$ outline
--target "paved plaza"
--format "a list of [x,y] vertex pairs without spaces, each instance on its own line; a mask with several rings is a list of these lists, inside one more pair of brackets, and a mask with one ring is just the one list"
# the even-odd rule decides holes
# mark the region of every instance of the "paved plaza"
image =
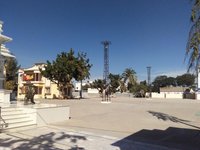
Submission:
[[183,99],[150,99],[140,98],[119,97],[117,98],[112,98],[112,103],[108,104],[102,103],[100,98],[94,98],[78,100],[41,100],[36,103],[52,103],[68,105],[70,106],[70,120],[56,123],[41,127],[16,132],[4,133],[0,134],[0,149],[58,149],[81,150],[141,150],[155,149],[160,150],[177,149],[184,150],[196,150],[200,149],[200,101]]

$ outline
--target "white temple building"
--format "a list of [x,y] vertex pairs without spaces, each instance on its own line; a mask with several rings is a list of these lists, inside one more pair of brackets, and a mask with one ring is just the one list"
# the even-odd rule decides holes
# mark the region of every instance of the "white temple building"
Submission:
[[4,65],[6,56],[7,57],[16,57],[8,50],[10,49],[6,48],[5,43],[8,42],[12,41],[12,38],[6,36],[2,34],[3,31],[2,26],[3,28],[3,23],[4,22],[0,21],[0,103],[9,103],[10,101],[10,92],[12,91],[5,90],[4,87],[5,73],[6,75]]

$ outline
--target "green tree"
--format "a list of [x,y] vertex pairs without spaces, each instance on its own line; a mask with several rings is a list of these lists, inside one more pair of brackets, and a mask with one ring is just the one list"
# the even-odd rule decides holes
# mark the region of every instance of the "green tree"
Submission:
[[179,86],[193,86],[195,81],[195,76],[191,74],[190,74],[186,73],[188,74],[184,74],[180,76],[177,76],[176,78],[178,87]]
[[157,76],[152,83],[153,85],[152,91],[155,92],[160,92],[159,88],[162,87],[163,87],[167,86],[166,82],[167,76],[165,75],[160,75],[162,76]]
[[89,73],[91,66],[92,68],[92,64],[89,63],[89,59],[87,57],[86,53],[81,52],[81,54],[79,51],[78,56],[76,60],[76,65],[74,75],[75,80],[80,81],[81,83],[80,98],[82,98],[82,81],[86,79],[89,79],[90,75],[90,71]]
[[189,56],[188,69],[189,72],[192,68],[196,70],[197,70],[197,67],[199,67],[200,55],[199,56],[200,50],[199,52],[200,42],[200,0],[194,0],[194,1],[191,14],[191,22],[192,24],[190,29],[189,36],[186,49],[186,56]]
[[51,62],[49,61],[47,61],[47,63],[44,68],[44,70],[40,70],[43,76],[47,78],[51,81],[57,84],[59,90],[64,98],[65,98],[65,95],[67,95],[67,98],[72,96],[71,94],[71,90],[72,86],[71,81],[73,78],[77,68],[77,59],[74,55],[74,53],[73,49],[69,49],[71,50],[67,53],[68,52],[61,52],[61,54],[58,54],[56,60]]
[[125,84],[126,82],[128,85],[127,89],[128,88],[129,91],[132,87],[133,86],[136,84],[137,77],[136,76],[136,72],[131,68],[126,68],[124,72],[123,71],[122,76]]
[[91,87],[97,89],[98,90],[100,94],[102,94],[105,87],[104,88],[105,84],[105,80],[98,79],[94,81],[93,82],[91,85]]
[[110,89],[112,93],[116,93],[116,92],[120,90],[118,88],[120,87],[121,81],[120,83],[121,79],[121,76],[118,74],[111,74],[110,72],[109,76],[111,88]]
[[167,86],[176,86],[177,82],[176,84],[176,78],[172,77],[167,77],[165,80],[166,87]]
[[[66,97],[71,97],[71,90],[72,86],[71,82],[73,78],[78,81],[81,81],[81,88],[82,86],[82,80],[89,78],[90,74],[90,72],[89,72],[92,65],[90,63],[89,65],[89,60],[86,56],[86,53],[78,53],[78,54],[77,58],[74,53],[73,49],[69,49],[71,50],[67,53],[68,52],[63,52],[60,54],[58,54],[56,60],[51,62],[49,61],[48,60],[44,70],[41,70],[42,75],[47,78],[53,82],[57,84],[58,88],[62,94],[62,95],[64,98],[66,94],[68,96]],[[80,94],[81,99],[82,97],[82,88]]]
[[194,85],[195,77],[194,75],[187,73],[180,76],[175,77],[177,78],[171,77],[167,77],[166,75],[158,76],[155,78],[152,84],[153,84],[153,90],[151,91],[155,92],[159,92],[160,91],[159,89],[160,87],[173,86],[192,86]]
[[5,68],[6,72],[5,85],[5,89],[17,91],[17,74],[20,67],[20,66],[15,58],[9,58],[11,57],[7,58],[6,59]]
[[154,80],[152,84],[153,84],[153,86],[152,91],[157,92],[161,91],[158,89],[161,87],[172,86],[176,86],[177,85],[176,80],[176,78],[172,77],[168,77],[165,75],[160,75],[162,76],[157,76]]
[[132,87],[132,93],[137,97],[145,97],[145,93],[146,93],[148,89],[147,85],[143,84],[136,84],[136,85]]
[[140,84],[147,85],[147,84],[146,80],[142,81],[141,80]]

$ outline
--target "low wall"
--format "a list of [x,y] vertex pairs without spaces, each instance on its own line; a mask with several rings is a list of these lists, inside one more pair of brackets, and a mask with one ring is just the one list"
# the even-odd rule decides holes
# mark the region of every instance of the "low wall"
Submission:
[[196,99],[199,100],[200,100],[200,93],[198,93],[200,92],[196,93]]
[[96,89],[94,89],[88,88],[88,93],[97,94],[100,92]]
[[152,98],[165,98],[165,94],[163,93],[151,93]]
[[38,108],[37,111],[36,119],[37,121],[37,125],[40,126],[46,125],[51,123],[60,122],[64,121],[69,120],[70,116],[69,117],[70,112],[70,108],[67,106],[61,106],[61,107],[45,108]]
[[37,126],[41,126],[46,125],[51,123],[60,122],[64,121],[69,120],[70,116],[70,107],[68,106],[56,106],[54,107],[46,105],[36,106],[36,107],[32,105],[31,106],[27,105],[27,106],[23,108],[24,107],[20,108],[29,116],[32,121],[33,124],[37,124]]
[[183,93],[165,93],[167,99],[168,98],[172,98],[179,99],[183,99]]
[[9,90],[0,89],[0,102],[3,103],[10,103],[10,93],[13,91]]
[[152,96],[152,98],[169,98],[182,99],[183,97],[183,93],[181,92],[173,93],[175,92],[168,92],[154,93],[153,91]]
[[[76,92],[72,92],[72,96],[75,98],[79,98],[80,96],[80,91]],[[82,92],[82,97],[84,98],[88,98],[89,97],[87,92]]]
[[119,97],[133,97],[133,94],[131,93],[127,93],[125,92],[123,93],[118,92],[114,94],[116,95],[114,96]]

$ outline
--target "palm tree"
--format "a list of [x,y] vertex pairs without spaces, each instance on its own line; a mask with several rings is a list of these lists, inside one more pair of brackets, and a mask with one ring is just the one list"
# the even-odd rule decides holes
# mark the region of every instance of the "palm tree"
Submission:
[[195,69],[197,71],[199,65],[200,57],[200,52],[199,48],[200,44],[200,12],[200,0],[194,0],[194,4],[192,8],[191,19],[192,26],[191,27],[189,34],[189,36],[186,49],[186,56],[190,55],[189,56],[188,69],[189,72],[191,68],[192,69]]
[[129,90],[131,89],[129,88],[135,84],[137,79],[136,74],[136,72],[131,68],[126,68],[124,72],[122,74],[123,80],[124,78],[124,83],[127,83],[128,85],[128,90]]

